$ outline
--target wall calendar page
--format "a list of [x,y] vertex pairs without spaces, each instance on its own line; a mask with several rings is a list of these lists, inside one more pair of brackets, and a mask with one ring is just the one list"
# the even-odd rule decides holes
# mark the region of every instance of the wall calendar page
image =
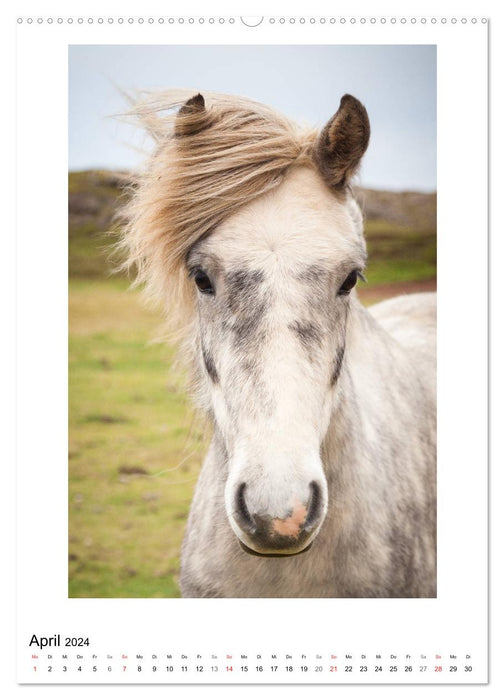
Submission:
[[23,686],[60,685],[457,685],[486,687],[488,680],[487,301],[487,18],[479,16],[146,15],[137,13],[17,15],[17,285],[18,307],[17,560],[17,682]]

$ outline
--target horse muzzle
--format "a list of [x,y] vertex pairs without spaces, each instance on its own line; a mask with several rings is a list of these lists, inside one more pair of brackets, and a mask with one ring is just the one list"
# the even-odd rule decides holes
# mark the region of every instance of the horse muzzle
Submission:
[[233,529],[237,535],[243,550],[250,554],[268,557],[284,557],[303,553],[309,549],[320,527],[325,514],[325,500],[321,486],[315,480],[309,483],[309,497],[304,502],[293,497],[286,513],[279,517],[272,516],[264,513],[254,513],[250,504],[254,500],[248,496],[246,483],[240,483],[235,492],[232,522]]

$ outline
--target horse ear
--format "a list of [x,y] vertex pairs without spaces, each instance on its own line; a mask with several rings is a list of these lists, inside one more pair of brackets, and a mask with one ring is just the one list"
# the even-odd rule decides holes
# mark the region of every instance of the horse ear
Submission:
[[346,94],[341,99],[338,111],[329,121],[321,132],[315,146],[314,153],[314,160],[322,175],[328,184],[335,189],[343,188],[356,171],[369,143],[370,131],[369,119],[365,107],[353,96]]
[[205,100],[199,92],[184,103],[177,114],[175,122],[175,136],[178,137],[190,136],[198,132],[207,126],[209,121],[208,113],[205,104]]

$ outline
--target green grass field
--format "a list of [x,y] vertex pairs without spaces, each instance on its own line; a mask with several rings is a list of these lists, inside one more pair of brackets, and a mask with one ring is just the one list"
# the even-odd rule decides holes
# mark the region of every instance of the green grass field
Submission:
[[149,342],[159,330],[159,318],[142,307],[138,293],[129,292],[124,281],[84,281],[70,281],[69,290],[69,536],[69,596],[74,597],[135,597],[178,596],[177,577],[181,539],[203,451],[202,429],[192,428],[192,413],[183,389],[183,380],[171,367],[174,352],[164,344]]
[[[175,350],[164,343],[151,342],[162,334],[161,317],[144,307],[138,292],[129,290],[127,279],[111,276],[107,248],[111,240],[102,233],[110,228],[118,192],[111,175],[97,172],[70,174],[69,301],[69,597],[178,597],[179,552],[191,499],[208,438],[200,421],[195,418],[184,389],[184,376],[173,368]],[[436,231],[422,229],[377,218],[367,220],[366,229],[370,258],[367,289],[361,294],[367,302],[383,298],[382,285],[387,285],[387,294],[408,290],[408,286],[436,279]]]

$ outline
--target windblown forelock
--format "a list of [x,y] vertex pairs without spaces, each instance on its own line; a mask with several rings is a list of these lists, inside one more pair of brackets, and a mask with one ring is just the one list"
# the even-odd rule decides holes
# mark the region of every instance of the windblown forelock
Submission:
[[131,198],[122,213],[125,224],[121,247],[126,253],[125,268],[136,268],[136,284],[144,283],[147,295],[163,306],[174,330],[183,330],[194,318],[194,290],[188,282],[185,266],[186,256],[197,241],[208,234],[225,219],[257,197],[278,186],[289,169],[294,165],[311,164],[311,154],[317,130],[301,128],[269,107],[245,98],[209,93],[204,94],[205,109],[198,127],[193,113],[182,110],[167,115],[195,95],[195,91],[173,90],[149,96],[136,104],[131,111],[157,142],[157,147],[148,162],[144,172],[134,179]]

